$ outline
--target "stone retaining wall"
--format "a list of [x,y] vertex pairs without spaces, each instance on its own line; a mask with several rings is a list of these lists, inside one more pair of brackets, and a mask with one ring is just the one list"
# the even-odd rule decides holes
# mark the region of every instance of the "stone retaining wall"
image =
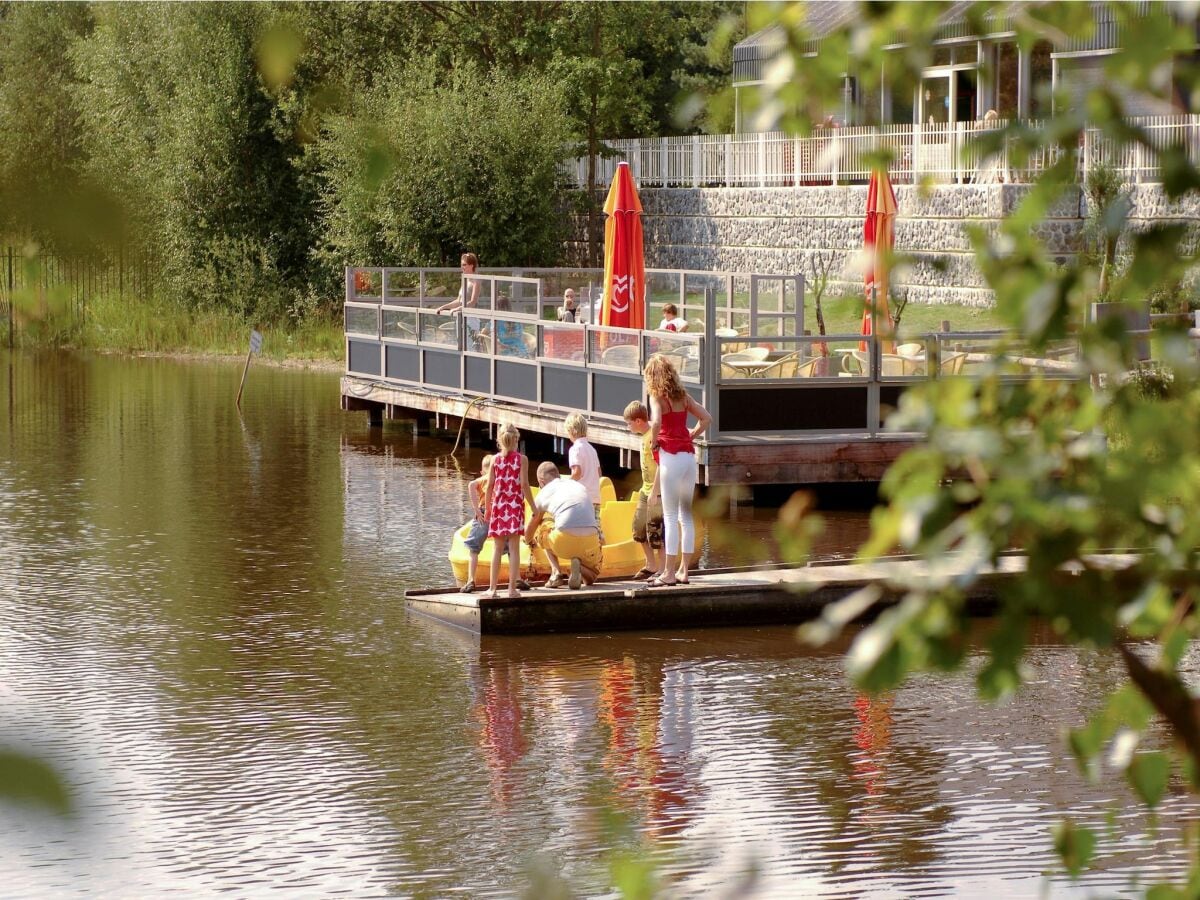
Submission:
[[[831,289],[855,289],[861,284],[856,257],[862,246],[862,230],[867,190],[866,185],[777,188],[706,188],[648,189],[641,191],[647,266],[654,267],[792,274],[800,271],[810,278],[817,255],[831,259]],[[954,303],[975,306],[991,305],[993,298],[976,267],[964,226],[970,223],[993,232],[1030,189],[1029,185],[941,185],[925,191],[913,186],[896,186],[899,214],[896,225],[896,251],[912,256],[912,264],[895,274],[894,283],[908,291],[909,302],[931,304]],[[1188,226],[1189,244],[1200,242],[1200,199],[1171,204],[1157,184],[1132,187],[1133,212],[1129,231],[1137,232],[1157,222],[1182,221]],[[1060,199],[1037,230],[1057,260],[1065,263],[1078,252],[1086,214],[1086,197],[1076,188]],[[568,248],[572,263],[583,263],[587,220],[576,218]]]

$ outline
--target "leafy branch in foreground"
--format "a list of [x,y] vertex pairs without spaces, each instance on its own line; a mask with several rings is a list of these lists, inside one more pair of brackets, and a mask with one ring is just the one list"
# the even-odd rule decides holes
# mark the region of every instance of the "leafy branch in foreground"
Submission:
[[[1056,161],[1026,190],[1021,202],[995,233],[971,232],[975,257],[1011,334],[969,378],[947,378],[907,391],[888,427],[926,433],[928,440],[893,465],[881,488],[887,504],[873,513],[871,538],[859,553],[866,560],[900,549],[935,562],[953,554],[957,564],[919,584],[893,585],[901,597],[856,638],[848,659],[849,674],[865,690],[886,691],[914,672],[962,667],[968,647],[965,596],[1011,547],[1027,555],[1027,574],[1005,584],[977,681],[981,695],[994,700],[1019,690],[1025,674],[1023,661],[1034,623],[1047,621],[1064,640],[1083,647],[1109,648],[1125,670],[1122,682],[1068,742],[1086,774],[1097,778],[1104,765],[1123,772],[1132,790],[1150,808],[1163,801],[1172,772],[1181,771],[1192,790],[1200,789],[1200,715],[1180,668],[1200,629],[1194,598],[1200,576],[1200,393],[1195,349],[1184,331],[1160,330],[1153,339],[1163,375],[1152,394],[1138,376],[1137,342],[1120,319],[1090,320],[1088,306],[1101,298],[1135,307],[1166,285],[1180,284],[1195,272],[1197,256],[1183,226],[1164,223],[1118,243],[1131,211],[1118,188],[1097,215],[1104,251],[1061,264],[1046,245],[1039,227],[1062,200],[1079,196],[1078,156],[1085,130],[1115,155],[1131,147],[1158,161],[1162,189],[1169,201],[1200,196],[1200,175],[1183,146],[1159,147],[1124,115],[1124,98],[1139,93],[1164,97],[1170,90],[1168,71],[1187,93],[1197,80],[1184,55],[1194,43],[1194,23],[1174,19],[1180,8],[1112,4],[1125,47],[1105,60],[1106,84],[1090,87],[1082,98],[1055,98],[1058,112],[1038,127],[1021,121],[981,137],[976,149],[987,157],[1006,150],[1017,169],[1034,154]],[[800,4],[766,6],[764,12],[787,33],[785,56],[759,107],[795,131],[805,131],[822,99],[835,96],[845,71],[853,72],[870,91],[884,70],[895,84],[915,83],[928,60],[937,23],[935,4],[866,4],[861,19],[823,41],[816,62],[802,56],[807,46]],[[969,14],[976,23],[990,13],[1011,16],[1020,45],[1092,32],[1090,4],[1045,4],[1007,8],[976,3]],[[1041,356],[1069,339],[1079,346],[1073,378],[1047,371],[1028,379],[1012,380],[1013,357]],[[1075,877],[1094,859],[1098,836],[1068,821],[1057,830],[1054,843],[1068,872]],[[828,641],[879,598],[860,593],[803,632],[812,641]],[[1194,895],[1200,864],[1194,858],[1185,883],[1149,887],[1152,896]],[[1143,739],[1156,719],[1173,738],[1166,750],[1142,748]]]

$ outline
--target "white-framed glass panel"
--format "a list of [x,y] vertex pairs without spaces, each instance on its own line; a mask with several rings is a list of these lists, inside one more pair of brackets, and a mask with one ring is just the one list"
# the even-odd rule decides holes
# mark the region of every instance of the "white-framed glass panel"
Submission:
[[349,334],[355,334],[373,337],[378,337],[379,329],[379,308],[375,306],[358,306],[346,305],[344,310],[345,320],[345,332]]
[[562,324],[549,324],[541,326],[542,335],[540,349],[541,356],[546,359],[562,362],[583,363],[585,358],[585,330],[583,325]]
[[382,336],[396,340],[416,342],[417,338],[417,322],[418,318],[416,309],[404,309],[384,308],[382,312]]

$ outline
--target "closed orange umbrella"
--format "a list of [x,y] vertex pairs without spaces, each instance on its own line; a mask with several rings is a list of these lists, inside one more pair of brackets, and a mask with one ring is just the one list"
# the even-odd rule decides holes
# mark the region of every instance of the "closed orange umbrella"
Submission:
[[607,218],[605,225],[605,249],[603,291],[600,321],[602,325],[641,329],[645,327],[645,284],[643,235],[641,218],[642,208],[628,163],[622,161],[618,166],[603,208]]
[[[884,335],[891,335],[894,327],[888,304],[889,270],[889,258],[894,242],[894,232],[897,204],[894,191],[886,169],[872,170],[869,182],[866,215],[864,225],[864,249],[866,258],[865,283],[866,306],[862,317],[861,334],[869,336],[872,332],[872,288],[874,288],[877,314]],[[889,340],[883,344],[882,352],[893,352],[894,342]],[[866,342],[860,342],[860,349],[866,350]]]

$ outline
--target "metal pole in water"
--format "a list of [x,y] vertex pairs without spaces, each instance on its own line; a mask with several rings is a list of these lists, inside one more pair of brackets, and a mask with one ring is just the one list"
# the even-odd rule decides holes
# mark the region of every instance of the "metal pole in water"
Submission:
[[236,405],[240,414],[241,409],[241,402],[244,388],[251,360],[253,354],[260,351],[262,340],[261,334],[257,330],[252,329],[249,347],[236,398]]
[[14,348],[14,285],[13,262],[13,246],[8,247],[7,272],[8,294],[8,343],[10,351]]

